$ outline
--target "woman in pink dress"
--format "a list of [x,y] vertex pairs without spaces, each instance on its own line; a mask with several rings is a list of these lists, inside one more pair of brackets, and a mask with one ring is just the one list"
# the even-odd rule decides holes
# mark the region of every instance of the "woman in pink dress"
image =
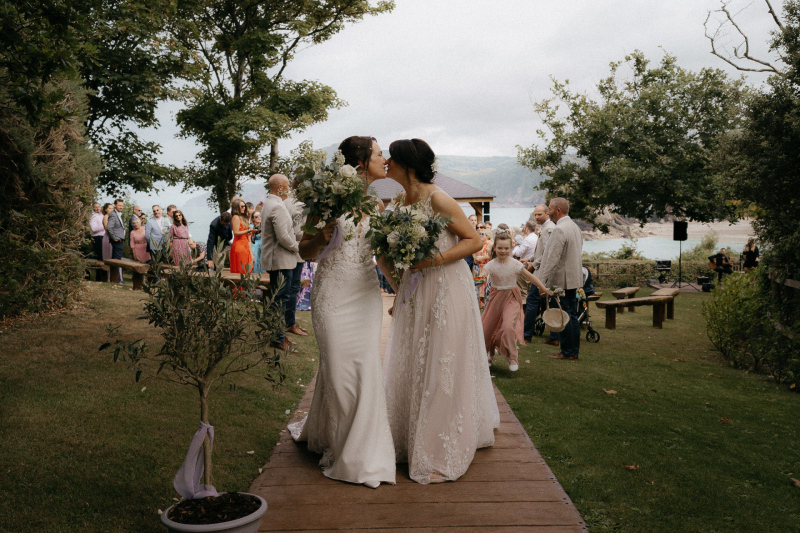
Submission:
[[147,251],[147,244],[145,230],[139,217],[132,218],[133,231],[130,234],[130,248],[131,248],[134,260],[144,263],[150,260],[150,255]]
[[171,248],[171,254],[174,265],[190,264],[192,260],[191,255],[191,251],[188,242],[190,237],[188,228],[188,224],[181,210],[177,210],[173,212],[173,219],[174,223],[170,227],[170,234],[172,243]]

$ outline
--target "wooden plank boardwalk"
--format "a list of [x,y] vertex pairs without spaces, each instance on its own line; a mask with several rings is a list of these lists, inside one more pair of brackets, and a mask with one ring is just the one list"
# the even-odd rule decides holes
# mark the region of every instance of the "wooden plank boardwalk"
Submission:
[[[320,456],[309,452],[304,444],[293,443],[288,431],[284,431],[269,461],[249,489],[268,501],[268,511],[263,517],[259,531],[388,531],[428,533],[466,531],[477,533],[545,532],[558,533],[586,532],[587,528],[576,509],[532,443],[500,392],[495,388],[501,419],[493,447],[477,451],[473,462],[466,474],[456,482],[420,486],[409,479],[406,465],[398,465],[396,485],[382,485],[377,489],[331,480],[323,476],[318,466]],[[309,409],[314,389],[312,381],[291,421],[300,420]],[[389,320],[384,320],[383,345]]]

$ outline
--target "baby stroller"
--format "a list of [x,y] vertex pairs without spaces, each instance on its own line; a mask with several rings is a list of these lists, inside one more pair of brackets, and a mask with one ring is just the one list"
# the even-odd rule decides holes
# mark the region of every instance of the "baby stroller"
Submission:
[[[584,282],[583,287],[577,290],[578,321],[580,325],[586,325],[588,330],[585,337],[587,341],[597,343],[600,339],[600,333],[592,328],[589,311],[589,304],[590,298],[595,292],[592,282],[591,274],[587,268],[583,266],[583,278]],[[545,325],[541,315],[545,309],[539,309],[540,316],[538,316],[534,324],[534,334],[540,336],[544,333]]]

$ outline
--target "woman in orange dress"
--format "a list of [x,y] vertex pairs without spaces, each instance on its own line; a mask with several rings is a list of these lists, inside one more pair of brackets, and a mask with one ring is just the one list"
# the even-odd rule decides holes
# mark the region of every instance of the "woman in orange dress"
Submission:
[[483,283],[478,284],[479,306],[481,310],[484,309],[485,299],[486,277],[483,271],[484,266],[492,259],[492,248],[493,244],[489,237],[486,227],[484,223],[478,223],[476,229],[483,242],[483,248],[478,253],[473,254],[474,266],[478,271],[474,276],[477,281],[483,281]]
[[239,274],[251,273],[253,270],[254,261],[250,239],[250,235],[257,230],[254,228],[250,228],[246,214],[246,203],[238,197],[232,204],[231,212],[233,216],[231,222],[231,227],[234,237],[230,253],[230,269],[231,273],[241,273]]

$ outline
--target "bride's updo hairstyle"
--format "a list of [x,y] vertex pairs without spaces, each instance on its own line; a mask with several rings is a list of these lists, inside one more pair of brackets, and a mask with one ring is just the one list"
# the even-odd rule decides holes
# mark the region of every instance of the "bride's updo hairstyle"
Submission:
[[372,155],[372,143],[377,139],[367,136],[351,136],[346,139],[340,144],[338,148],[342,153],[345,159],[345,164],[352,166],[356,168],[360,166],[360,170],[366,171]]
[[398,164],[407,171],[410,169],[414,170],[417,180],[422,183],[431,184],[434,178],[434,173],[433,166],[435,158],[435,154],[429,145],[423,140],[417,138],[409,140],[398,140],[391,143],[389,150],[392,160]]

